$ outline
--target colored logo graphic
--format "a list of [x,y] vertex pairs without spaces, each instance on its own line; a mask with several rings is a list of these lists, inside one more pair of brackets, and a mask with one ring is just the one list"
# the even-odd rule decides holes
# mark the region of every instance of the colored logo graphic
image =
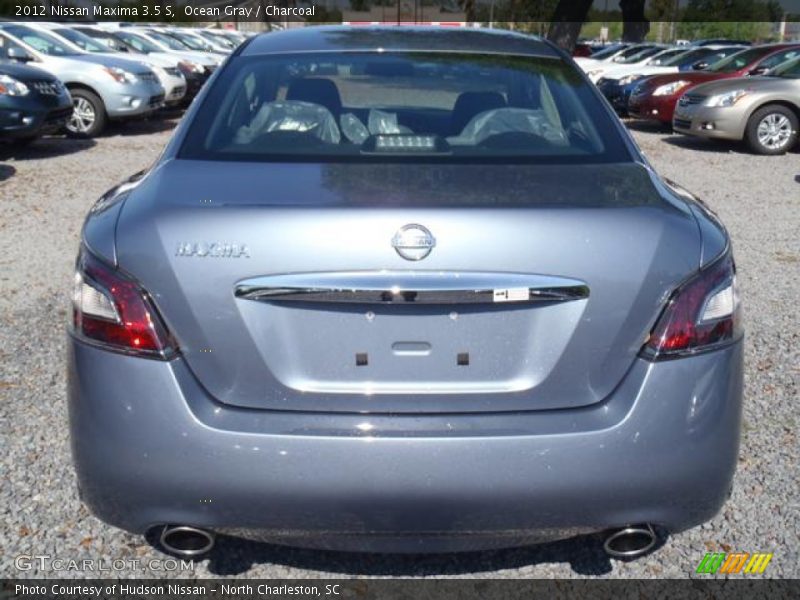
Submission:
[[737,553],[707,553],[702,560],[697,568],[696,573],[701,574],[736,574],[740,573],[753,574],[760,574],[765,572],[767,566],[773,557],[773,553],[753,553],[739,552]]

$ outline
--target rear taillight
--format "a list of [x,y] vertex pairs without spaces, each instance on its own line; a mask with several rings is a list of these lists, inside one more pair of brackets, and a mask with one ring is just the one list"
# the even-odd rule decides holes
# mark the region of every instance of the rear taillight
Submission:
[[741,334],[741,312],[734,264],[731,254],[727,254],[704,269],[674,292],[649,337],[642,351],[648,358],[669,358],[713,349],[737,340]]
[[76,335],[90,342],[101,344],[109,349],[127,353],[156,358],[170,358],[176,351],[176,346],[159,316],[148,294],[134,280],[102,262],[84,249],[78,259],[75,276],[72,301],[73,307],[73,330]]

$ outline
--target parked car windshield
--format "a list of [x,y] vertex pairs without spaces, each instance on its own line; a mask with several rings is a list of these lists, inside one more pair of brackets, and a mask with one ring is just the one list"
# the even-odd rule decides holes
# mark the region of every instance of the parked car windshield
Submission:
[[641,61],[658,53],[662,51],[664,48],[656,47],[644,49],[627,57],[623,58],[617,62],[620,64],[630,64],[635,63]]
[[115,36],[140,52],[147,53],[160,52],[164,51],[160,47],[143,36],[134,33],[126,32],[116,32]]
[[173,50],[182,51],[189,50],[188,46],[181,42],[177,39],[162,33],[154,31],[148,31],[146,35],[163,44]]
[[55,29],[54,32],[86,51],[94,53],[107,53],[114,52],[114,50],[96,41],[90,37],[80,32],[70,28]]
[[789,79],[800,79],[800,58],[797,58],[784,63],[775,68],[770,74],[771,76]]
[[659,66],[664,65],[670,60],[677,56],[677,55],[685,53],[685,49],[671,49],[667,50],[663,50],[651,57],[647,64],[650,65]]
[[618,44],[615,44],[608,47],[598,51],[592,54],[589,58],[601,60],[607,58],[611,56],[620,50],[622,46]]
[[769,47],[756,47],[743,50],[716,62],[707,68],[707,71],[721,73],[730,73],[738,71],[746,67],[755,61],[772,52],[774,50]]
[[205,31],[198,31],[197,34],[210,41],[227,48],[234,48],[235,44],[223,34],[218,34],[212,33]]
[[210,51],[214,49],[209,43],[200,40],[190,35],[179,32],[170,32],[170,35],[182,42],[192,50],[205,51]]
[[700,48],[696,49],[685,50],[679,54],[661,63],[662,66],[679,66],[690,65],[713,53],[713,51],[707,48]]
[[10,25],[3,27],[3,30],[20,40],[35,50],[44,54],[51,56],[71,56],[80,55],[79,52],[71,48],[56,38],[46,33],[21,25]]
[[130,50],[132,48],[109,33],[104,32],[87,28],[75,28],[74,30],[78,31],[86,36],[108,48],[112,51],[119,51],[121,52]]
[[438,53],[335,53],[245,57],[234,61],[224,69],[197,113],[179,155],[183,158],[231,160],[388,160],[426,157],[447,161],[514,158],[536,162],[613,162],[630,160],[626,146],[609,113],[577,71],[558,59],[516,56]]

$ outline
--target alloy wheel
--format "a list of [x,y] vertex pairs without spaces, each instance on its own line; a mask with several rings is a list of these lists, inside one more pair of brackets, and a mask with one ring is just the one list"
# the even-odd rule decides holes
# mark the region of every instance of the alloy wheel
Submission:
[[757,134],[759,142],[762,146],[771,150],[776,150],[785,146],[790,140],[792,133],[792,127],[790,121],[786,116],[779,113],[772,113],[767,115],[758,123]]
[[67,125],[68,129],[76,133],[84,133],[90,129],[96,120],[96,111],[93,105],[87,99],[78,97],[73,99],[73,113]]

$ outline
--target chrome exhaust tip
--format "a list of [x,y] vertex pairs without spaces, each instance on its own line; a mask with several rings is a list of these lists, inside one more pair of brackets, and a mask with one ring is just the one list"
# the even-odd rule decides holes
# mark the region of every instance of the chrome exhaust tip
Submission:
[[629,526],[616,531],[607,537],[604,542],[603,547],[606,553],[613,558],[626,559],[636,558],[645,554],[652,550],[657,541],[657,537],[653,528],[649,523],[643,525]]
[[215,541],[215,533],[189,526],[179,526],[165,525],[161,533],[159,540],[162,547],[169,552],[178,556],[187,558],[200,556],[208,552],[214,547]]

